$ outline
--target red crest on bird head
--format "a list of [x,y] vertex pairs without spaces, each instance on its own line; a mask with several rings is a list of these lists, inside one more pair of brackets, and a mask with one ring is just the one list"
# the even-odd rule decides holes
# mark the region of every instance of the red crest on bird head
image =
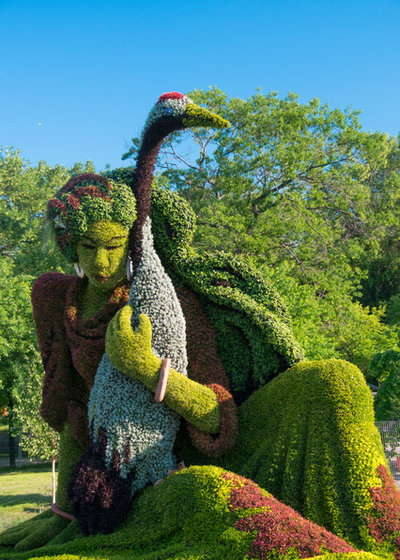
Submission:
[[157,104],[168,99],[181,99],[185,96],[184,95],[178,92],[166,92],[160,96],[157,102]]

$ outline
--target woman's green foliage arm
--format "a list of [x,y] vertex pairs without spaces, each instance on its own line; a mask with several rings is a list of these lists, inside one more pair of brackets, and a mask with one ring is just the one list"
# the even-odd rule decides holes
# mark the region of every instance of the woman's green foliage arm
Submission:
[[[117,313],[108,326],[106,337],[106,351],[111,361],[116,368],[127,376],[137,379],[154,392],[157,388],[162,361],[153,352],[151,346],[152,329],[149,318],[145,315],[140,315],[138,328],[136,333],[132,330],[131,323],[132,307],[126,306]],[[189,422],[201,430],[208,433],[217,433],[220,425],[220,415],[217,397],[212,389],[185,377],[178,372],[171,368],[169,373],[166,393],[164,400],[167,405],[178,413]]]

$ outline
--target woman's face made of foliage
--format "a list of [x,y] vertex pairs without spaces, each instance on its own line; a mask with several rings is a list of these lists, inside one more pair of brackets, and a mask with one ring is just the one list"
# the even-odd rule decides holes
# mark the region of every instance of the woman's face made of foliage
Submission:
[[120,223],[100,221],[91,224],[84,236],[78,241],[77,248],[78,262],[88,279],[89,283],[98,289],[104,291],[112,291],[122,282],[126,274],[126,262],[128,254],[128,231]]

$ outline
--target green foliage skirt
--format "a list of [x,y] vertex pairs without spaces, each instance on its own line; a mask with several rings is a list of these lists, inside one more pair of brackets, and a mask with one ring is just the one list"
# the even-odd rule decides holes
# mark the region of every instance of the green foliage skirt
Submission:
[[[326,558],[374,558],[375,553],[395,559],[400,535],[400,494],[389,474],[378,432],[374,425],[372,398],[361,373],[354,365],[341,361],[332,360],[324,362],[304,362],[291,368],[257,391],[240,408],[240,436],[235,449],[225,458],[223,466],[193,466],[173,475],[156,487],[147,487],[136,500],[125,524],[112,535],[78,536],[74,521],[43,548],[24,553],[5,547],[0,559],[58,558],[63,560],[92,559],[178,560],[270,558],[274,560],[313,557],[322,555]],[[0,538],[0,543],[7,544],[6,531]]]
[[[362,374],[356,366],[341,360],[301,362],[283,373],[253,394],[240,408],[239,439],[226,464],[230,469],[251,479],[304,516],[358,547],[371,549],[371,535],[375,540],[381,536],[371,530],[371,517],[380,516],[379,507],[385,508],[384,504],[397,500],[400,505],[400,494],[389,473],[379,433],[374,423],[373,398]],[[400,507],[394,515],[400,530]],[[380,489],[380,499],[376,499],[374,489]]]

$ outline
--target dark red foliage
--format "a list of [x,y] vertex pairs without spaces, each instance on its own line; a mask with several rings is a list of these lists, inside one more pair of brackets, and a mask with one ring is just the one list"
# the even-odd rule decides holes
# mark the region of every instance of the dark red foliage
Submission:
[[157,102],[157,104],[165,100],[170,99],[181,99],[185,96],[184,95],[178,92],[166,92],[160,96]]
[[60,432],[67,417],[70,422],[76,440],[84,449],[89,440],[89,432],[87,422],[87,405],[97,367],[105,349],[104,337],[109,322],[117,310],[127,303],[129,287],[125,285],[116,289],[101,310],[94,316],[86,320],[79,318],[78,303],[81,299],[86,280],[57,273],[49,273],[41,276],[36,280],[32,292],[32,299],[36,330],[45,371],[42,395],[41,415],[56,431]]
[[106,435],[104,430],[99,432],[97,444],[91,443],[84,453],[72,473],[67,489],[68,499],[72,502],[73,512],[79,523],[80,529],[84,535],[94,534],[98,532],[109,533],[115,530],[125,519],[132,503],[131,488],[134,471],[125,479],[119,475],[120,463],[120,458],[117,452],[114,453],[113,462],[108,470],[104,459],[106,444]]
[[[247,484],[245,493],[241,488],[234,488],[231,493],[230,498],[230,508],[231,510],[247,508],[260,508],[268,506],[268,498],[260,492],[260,489],[255,485]],[[245,502],[245,506],[242,504]]]
[[382,487],[374,487],[370,489],[370,494],[374,505],[371,514],[368,518],[368,524],[371,534],[379,543],[396,533],[400,534],[400,492],[397,487],[386,466],[380,465],[377,469],[377,473],[382,482]]
[[238,435],[238,426],[237,409],[232,396],[225,388],[217,384],[205,385],[210,387],[216,395],[218,400],[221,422],[220,430],[217,437],[207,433],[203,432],[193,425],[188,424],[188,431],[194,445],[209,456],[216,457],[222,454],[232,447]]
[[140,261],[142,253],[143,226],[150,214],[151,196],[151,187],[153,180],[154,169],[157,156],[159,150],[159,146],[155,140],[156,145],[154,147],[152,139],[153,134],[148,134],[147,137],[149,145],[142,145],[137,158],[137,163],[134,175],[133,185],[131,185],[137,204],[137,217],[131,228],[129,236],[129,247],[130,257],[132,261],[133,271],[135,272]]
[[272,495],[266,495],[254,482],[230,473],[224,473],[221,477],[234,482],[229,501],[230,510],[261,508],[265,510],[238,520],[235,525],[236,529],[248,532],[256,531],[256,536],[251,545],[248,555],[253,558],[265,559],[273,549],[284,555],[289,548],[295,548],[300,558],[304,558],[318,555],[323,551],[348,553],[356,550],[342,539],[334,535],[322,527],[305,519],[294,510],[275,499]]
[[220,407],[220,420],[221,426],[219,434],[215,436],[202,432],[194,426],[188,424],[188,431],[194,446],[200,451],[210,456],[215,457],[221,455],[234,445],[238,432],[238,426],[237,407],[230,392],[230,382],[218,352],[215,329],[208,318],[196,295],[187,287],[178,287],[177,293],[186,322],[186,330],[188,365],[188,374],[190,378],[204,385],[208,386],[216,393]]
[[47,205],[48,209],[49,209],[52,207],[60,209],[64,214],[67,214],[67,209],[65,205],[62,201],[55,198],[51,198],[53,199],[50,199]]
[[[97,197],[99,197],[104,199],[108,201],[110,201],[110,196],[108,195],[98,187],[94,185],[87,185],[89,186],[81,187],[75,194],[76,197],[82,198],[86,196]],[[111,186],[109,186],[109,190],[111,190]]]
[[78,185],[84,182],[92,182],[95,184],[101,183],[109,189],[111,189],[111,185],[109,183],[106,178],[93,173],[84,173],[75,176],[70,179],[59,191],[59,193],[66,193],[72,191]]
[[[47,206],[49,211],[52,207],[60,209],[65,216],[68,216],[72,210],[78,210],[81,203],[81,199],[86,196],[103,198],[107,201],[110,201],[110,197],[108,193],[112,190],[112,185],[110,185],[106,179],[97,175],[89,173],[85,173],[76,176],[71,179],[58,191],[57,195],[49,200]],[[68,206],[58,198],[58,196],[69,193],[67,197]],[[91,182],[94,184],[86,184]],[[102,188],[98,186],[102,184]],[[80,186],[85,183],[85,186]]]
[[75,210],[77,210],[78,209],[80,205],[80,201],[78,197],[71,194],[69,194],[67,198],[68,204]]

